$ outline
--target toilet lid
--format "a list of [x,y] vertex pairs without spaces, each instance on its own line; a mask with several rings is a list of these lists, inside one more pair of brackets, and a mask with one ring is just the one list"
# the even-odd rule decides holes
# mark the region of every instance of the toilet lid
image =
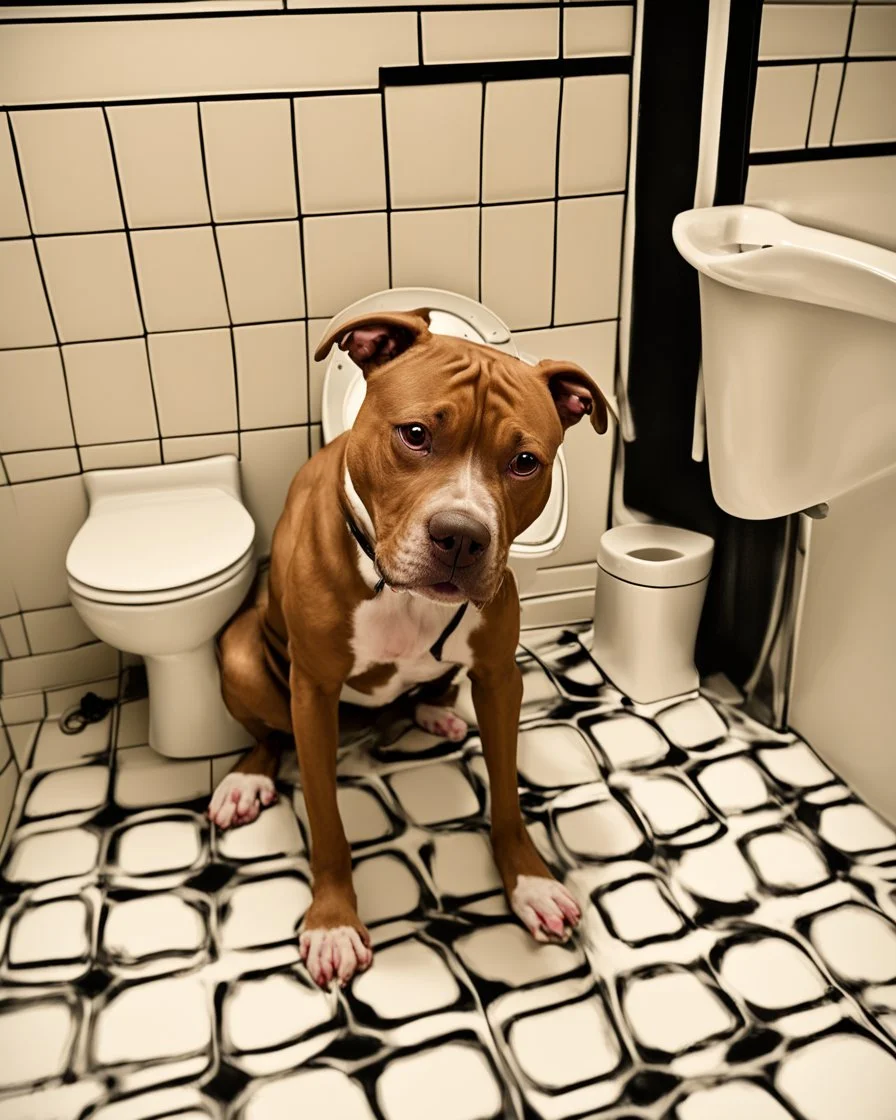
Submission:
[[222,490],[204,487],[118,495],[101,499],[92,506],[88,518],[74,538],[66,560],[68,575],[87,587],[122,593],[144,593],[178,588],[205,580],[234,565],[252,547],[255,531],[254,521],[241,503]]

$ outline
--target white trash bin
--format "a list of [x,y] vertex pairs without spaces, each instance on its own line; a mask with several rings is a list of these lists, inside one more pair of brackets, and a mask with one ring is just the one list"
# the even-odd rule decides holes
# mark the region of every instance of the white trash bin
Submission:
[[703,534],[660,524],[635,524],[612,528],[601,536],[598,551],[598,572],[595,598],[593,656],[604,673],[618,689],[638,703],[650,703],[694,691],[700,682],[694,662],[694,647],[712,561],[713,539]]

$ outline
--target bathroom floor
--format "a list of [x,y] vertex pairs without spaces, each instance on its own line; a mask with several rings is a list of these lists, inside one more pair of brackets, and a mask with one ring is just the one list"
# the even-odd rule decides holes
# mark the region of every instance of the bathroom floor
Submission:
[[203,816],[209,788],[230,762],[162,761],[145,746],[146,702],[132,701],[76,738],[63,738],[51,719],[34,728],[32,766],[23,779],[21,818],[3,860],[0,893],[0,1117],[119,1120],[301,1117],[310,1120],[483,1120],[491,1117],[711,1120],[894,1120],[896,1104],[896,835],[793,735],[776,735],[709,695],[650,709],[634,706],[604,681],[586,652],[586,631],[524,632],[520,658],[526,686],[518,759],[523,802],[535,842],[587,908],[581,933],[567,945],[538,946],[508,914],[487,848],[485,770],[475,733],[458,746],[411,728],[389,746],[369,735],[342,751],[340,804],[356,859],[355,886],[376,947],[375,966],[341,992],[315,990],[298,960],[295,931],[309,900],[306,836],[294,765],[283,768],[280,801],[252,825],[228,834],[212,832]]

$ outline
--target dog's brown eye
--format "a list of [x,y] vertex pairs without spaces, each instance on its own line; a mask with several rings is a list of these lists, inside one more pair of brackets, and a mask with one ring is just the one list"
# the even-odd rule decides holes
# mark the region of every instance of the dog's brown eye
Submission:
[[510,469],[513,474],[522,477],[530,476],[534,474],[540,466],[540,462],[534,454],[527,452],[521,452],[510,462]]
[[426,427],[418,423],[400,425],[397,430],[402,441],[406,446],[416,451],[428,451],[431,446],[431,435]]

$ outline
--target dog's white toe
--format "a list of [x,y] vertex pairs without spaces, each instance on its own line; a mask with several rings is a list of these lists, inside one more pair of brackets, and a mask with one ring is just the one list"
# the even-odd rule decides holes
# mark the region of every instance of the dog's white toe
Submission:
[[256,819],[262,810],[277,801],[277,793],[273,780],[265,775],[251,774],[234,771],[224,777],[213,792],[207,813],[209,820],[220,828],[224,829],[250,823]]
[[466,736],[468,728],[467,723],[448,708],[422,703],[416,705],[415,712],[415,720],[423,729],[432,734],[441,736],[451,741],[460,741]]
[[313,981],[322,988],[328,988],[334,979],[343,988],[357,972],[365,971],[372,964],[373,952],[364,942],[358,931],[349,925],[330,928],[318,928],[301,931],[299,939],[300,954]]
[[523,875],[518,877],[511,898],[511,907],[535,939],[541,942],[557,941],[566,942],[581,919],[580,907],[568,890],[553,878]]

